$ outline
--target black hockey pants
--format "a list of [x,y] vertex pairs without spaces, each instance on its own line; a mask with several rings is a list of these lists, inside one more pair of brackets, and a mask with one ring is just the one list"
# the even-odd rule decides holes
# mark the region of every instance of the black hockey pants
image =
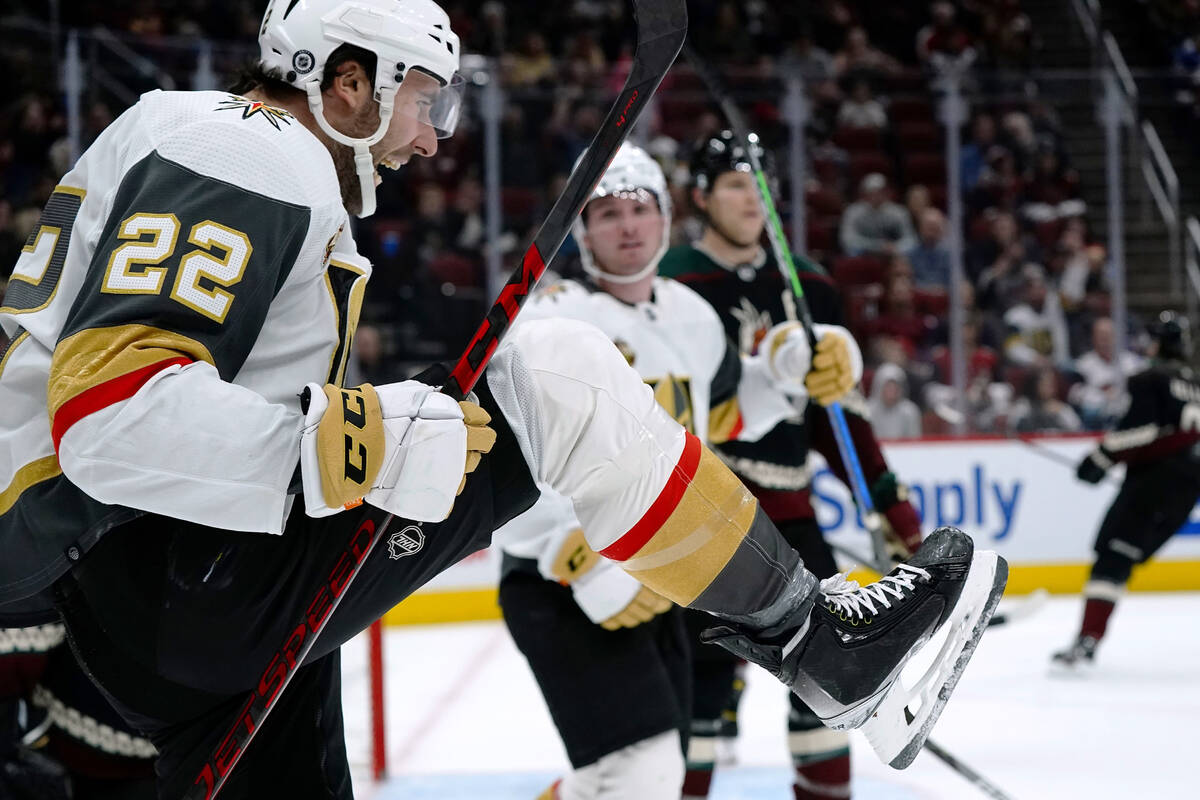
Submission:
[[[387,514],[367,506],[320,520],[305,516],[299,497],[282,536],[217,530],[149,514],[108,533],[56,587],[59,608],[79,660],[123,717],[152,740],[160,753],[156,767],[160,797],[175,800],[190,786],[202,764],[228,730],[248,691],[255,686],[272,656],[304,616],[321,586],[326,584],[349,537],[368,516],[380,525]],[[221,794],[221,799],[347,800],[352,797],[342,727],[338,647],[448,566],[489,544],[492,531],[533,504],[538,492],[510,430],[482,383],[477,389],[499,438],[493,450],[469,479],[449,518],[443,523],[415,525],[396,519],[351,586],[306,661],[233,771]]]

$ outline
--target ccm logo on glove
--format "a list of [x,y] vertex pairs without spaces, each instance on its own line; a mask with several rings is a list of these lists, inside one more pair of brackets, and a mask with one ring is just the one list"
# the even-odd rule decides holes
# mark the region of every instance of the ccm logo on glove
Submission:
[[[369,489],[382,464],[384,449],[383,421],[376,389],[368,383],[355,388],[348,389],[325,385],[322,389],[330,406],[317,426],[318,452],[322,454],[321,465],[321,481],[326,505],[335,508],[347,508],[359,505]],[[337,456],[339,451],[345,455],[341,460]]]
[[301,398],[306,420],[301,435],[301,461],[306,513],[319,518],[365,502],[408,520],[434,522],[446,519],[469,473],[474,471],[497,439],[489,425],[490,415],[475,403],[458,401],[417,380],[377,386],[366,384],[350,389],[328,385],[308,384]]

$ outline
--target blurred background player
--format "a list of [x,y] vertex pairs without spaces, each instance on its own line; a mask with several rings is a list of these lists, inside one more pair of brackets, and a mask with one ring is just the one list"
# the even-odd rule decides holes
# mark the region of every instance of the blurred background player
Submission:
[[[536,506],[501,529],[498,536],[505,550],[499,597],[509,631],[530,665],[566,747],[573,770],[543,795],[564,800],[677,800],[685,772],[682,745],[688,736],[691,698],[691,667],[687,632],[680,610],[589,548],[569,501],[544,486]],[[587,280],[561,282],[538,292],[525,308],[518,326],[537,318],[564,317],[590,322],[605,332],[653,390],[659,403],[702,440],[710,443],[757,437],[794,413],[790,397],[804,384],[821,399],[836,399],[858,383],[862,358],[848,330],[820,325],[819,368],[809,371],[809,341],[794,325],[772,330],[771,360],[737,353],[715,312],[698,294],[677,282],[656,277],[658,264],[667,247],[671,220],[670,196],[661,168],[645,151],[628,143],[621,147],[573,228]]]
[[156,796],[153,773],[155,747],[120,717],[79,666],[65,640],[64,626],[51,623],[27,627],[0,629],[0,798],[21,800],[153,800]]
[[[747,152],[732,133],[724,130],[702,142],[691,157],[691,200],[705,223],[701,237],[691,245],[673,248],[664,256],[660,272],[695,289],[720,315],[727,334],[746,355],[758,352],[772,327],[796,318],[794,300],[770,249],[762,245],[765,222]],[[747,485],[791,545],[815,573],[825,579],[838,572],[834,557],[819,528],[811,501],[809,449],[814,446],[844,483],[847,479],[825,411],[813,403],[801,402],[798,413],[755,442],[725,442],[713,449]],[[706,797],[710,789],[718,739],[736,736],[736,710],[742,685],[739,664],[722,650],[695,648],[693,721],[684,797]],[[797,799],[850,796],[850,762],[847,735],[827,729],[793,694],[787,739],[795,768],[794,791]],[[856,391],[841,400],[876,509],[887,518],[890,544],[903,554],[920,545],[920,522],[915,510],[907,501],[907,490],[889,470],[867,419],[864,398]],[[841,297],[831,279],[806,259],[796,259],[803,290],[815,323],[843,324]],[[687,615],[694,634],[709,623],[700,615]]]
[[1103,638],[1110,617],[1136,565],[1144,563],[1183,526],[1200,497],[1200,383],[1188,362],[1192,354],[1188,318],[1172,311],[1163,311],[1151,329],[1150,367],[1128,379],[1130,407],[1118,424],[1078,466],[1077,477],[1087,483],[1098,484],[1116,463],[1126,463],[1126,476],[1100,527],[1094,547],[1097,554],[1084,590],[1084,610],[1080,629],[1072,645],[1052,656],[1053,663],[1068,667],[1093,663],[1099,641]]

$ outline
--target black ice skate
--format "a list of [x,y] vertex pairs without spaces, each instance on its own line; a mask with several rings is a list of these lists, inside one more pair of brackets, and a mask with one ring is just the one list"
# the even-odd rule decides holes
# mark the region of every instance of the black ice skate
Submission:
[[[703,641],[718,643],[743,658],[763,666],[791,688],[832,729],[861,728],[880,758],[899,770],[908,766],[918,753],[960,677],[1000,599],[1007,581],[1007,562],[992,551],[975,553],[970,537],[953,527],[934,530],[914,556],[878,581],[863,588],[841,575],[822,581],[814,605],[805,604],[779,624],[757,633],[721,625],[704,632]],[[927,670],[910,689],[899,680],[901,670],[944,623],[949,625],[945,642]]]
[[1055,665],[1072,670],[1082,667],[1093,665],[1098,641],[1094,636],[1080,635],[1067,649],[1052,654],[1052,661]]

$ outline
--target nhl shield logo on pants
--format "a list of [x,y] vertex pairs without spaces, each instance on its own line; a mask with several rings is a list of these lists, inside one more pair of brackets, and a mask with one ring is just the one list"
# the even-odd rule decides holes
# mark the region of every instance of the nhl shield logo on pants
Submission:
[[390,558],[395,560],[418,553],[423,547],[425,540],[424,533],[418,525],[410,525],[391,535],[388,540],[388,547]]

